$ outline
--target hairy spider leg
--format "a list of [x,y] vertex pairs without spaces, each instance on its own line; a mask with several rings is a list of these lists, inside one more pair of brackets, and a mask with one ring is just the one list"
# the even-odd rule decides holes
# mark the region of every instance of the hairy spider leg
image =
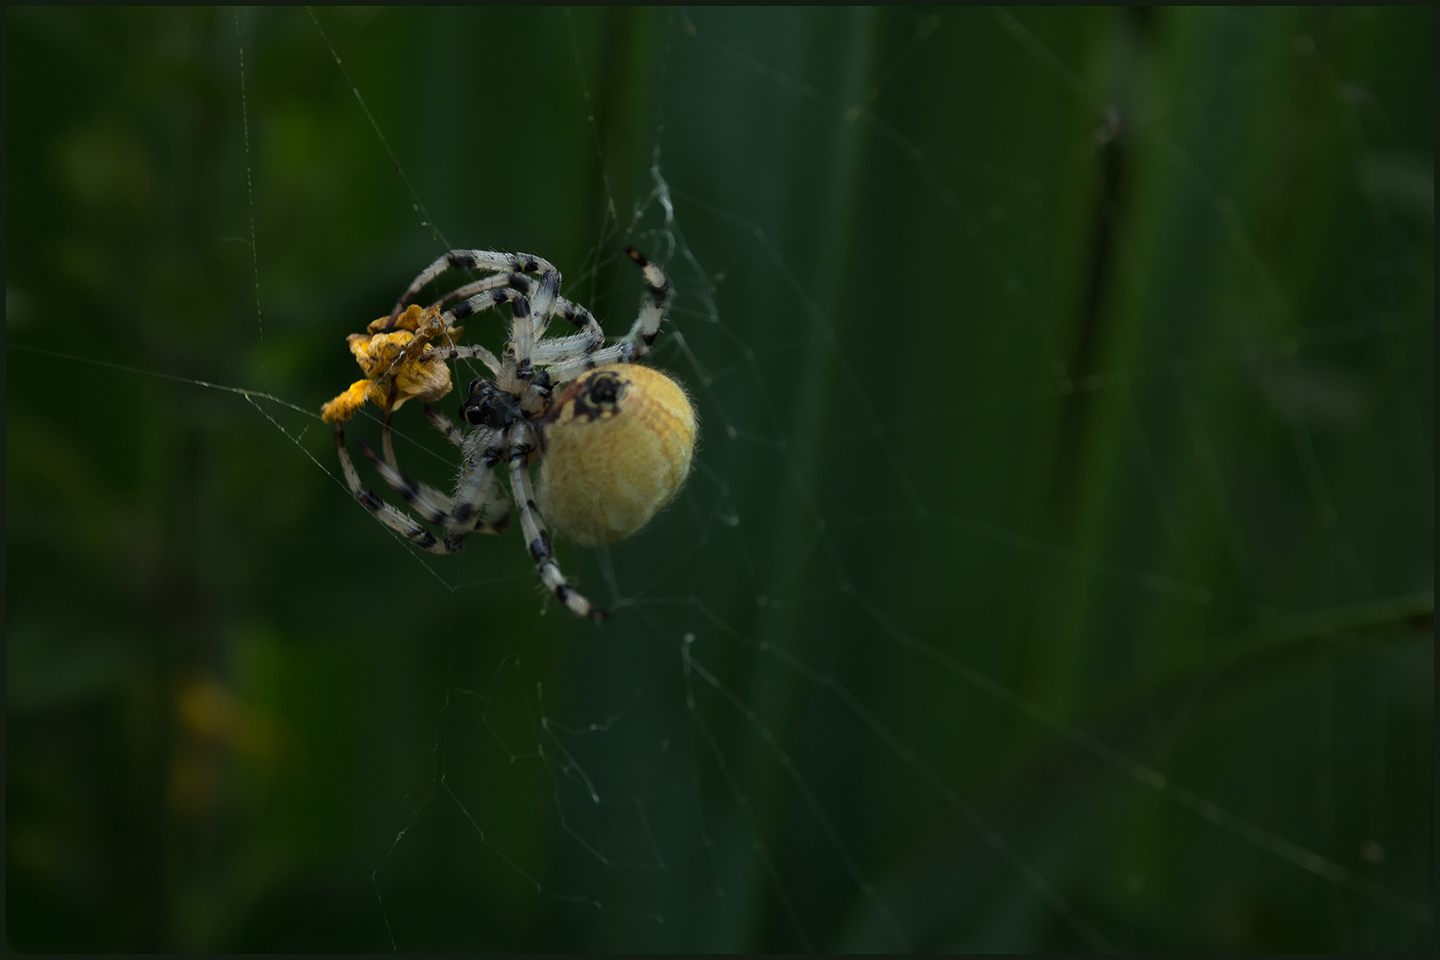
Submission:
[[[632,249],[628,251],[644,271],[647,287],[642,313],[624,342],[602,352],[605,334],[596,318],[583,307],[558,295],[561,276],[558,270],[548,268],[537,285],[518,272],[488,277],[455,289],[431,305],[440,309],[465,297],[465,302],[438,315],[422,342],[475,313],[514,299],[512,292],[532,296],[529,304],[530,324],[514,323],[511,340],[519,366],[528,358],[534,366],[567,364],[567,376],[554,380],[573,379],[578,373],[611,362],[629,362],[644,354],[656,336],[669,286],[662,271]],[[477,345],[453,346],[446,348],[431,347],[418,356],[423,360],[479,359],[496,374],[501,366],[491,351]],[[543,334],[554,316],[563,316],[581,331],[568,337],[543,339]],[[447,261],[443,257],[420,275],[427,282],[444,270],[435,269]],[[546,262],[531,258],[538,267]],[[408,290],[401,303],[414,294]],[[590,365],[584,364],[588,358],[596,361]],[[456,254],[469,254],[475,251],[460,251]]]
[[464,443],[464,436],[456,426],[446,417],[427,404],[424,408],[427,417],[435,428],[449,441],[456,446],[463,449]]
[[[501,430],[476,430],[476,446],[465,448],[467,453],[478,449],[479,456],[466,456],[466,466],[457,482],[455,496],[448,497],[429,485],[412,480],[396,466],[381,458],[365,440],[360,441],[362,449],[388,484],[401,495],[416,513],[425,520],[446,528],[445,543],[455,549],[481,523],[485,507],[493,489],[494,469],[502,457],[504,445]],[[483,532],[499,532],[492,529]]]
[[443,309],[458,301],[466,299],[477,293],[502,287],[511,287],[522,293],[528,294],[532,286],[529,278],[519,273],[512,272],[493,275],[456,288],[435,301],[431,306]]
[[[490,429],[476,429],[462,444],[464,468],[457,482],[452,515],[459,523],[451,525],[446,539],[463,538],[473,532],[500,533],[507,527],[509,506],[495,470],[503,455],[509,432]],[[501,494],[497,497],[493,496],[498,487]]]
[[[606,611],[595,606],[577,590],[569,585],[555,560],[549,535],[540,519],[526,461],[534,445],[528,441],[511,444],[509,455],[509,464],[512,494],[519,512],[523,531],[528,547],[544,586],[552,591],[560,602],[576,615],[596,620],[608,619]],[[533,430],[528,424],[521,422],[514,425],[517,432],[522,429],[534,436]]]
[[626,253],[641,270],[646,289],[642,301],[639,314],[625,340],[636,342],[638,349],[637,356],[645,354],[652,344],[658,332],[670,294],[668,278],[660,267],[650,261],[632,247],[625,247]]
[[[565,357],[603,346],[604,333],[595,317],[582,306],[557,295],[554,308],[544,320],[540,311],[536,306],[533,327],[536,345],[531,357],[536,365],[548,364],[561,357]],[[472,297],[478,293],[502,287],[508,287],[528,296],[534,291],[536,285],[527,277],[519,272],[506,275],[496,275],[459,287],[432,304],[432,308],[444,309],[457,301]],[[579,329],[581,333],[561,338],[541,339],[554,316],[563,317]],[[492,304],[477,300],[447,311],[453,318],[451,325]]]
[[[557,364],[574,364],[599,353],[604,345],[604,332],[596,318],[585,308],[563,298],[557,298],[554,315],[564,317],[582,331],[573,335],[538,340],[531,355],[532,363],[538,367],[552,367]],[[499,373],[501,364],[491,351],[481,345],[467,344],[447,347],[430,346],[416,358],[422,362],[434,360],[479,359],[494,373]],[[552,371],[551,382],[558,382]]]
[[604,333],[597,320],[583,307],[562,298],[557,300],[555,314],[565,318],[582,331],[573,335],[539,340],[532,355],[533,362],[537,365],[552,365],[559,362],[589,355],[601,349],[604,344]]
[[420,354],[417,359],[422,362],[426,362],[436,359],[447,361],[459,359],[478,359],[494,373],[498,374],[501,368],[500,362],[491,351],[480,345],[471,344],[441,348],[430,348]]
[[482,269],[496,271],[537,274],[555,270],[554,266],[544,259],[523,253],[515,254],[483,250],[454,250],[448,252],[419,273],[396,303],[392,311],[387,329],[391,327],[413,297],[417,295],[425,286],[450,269]]
[[[477,532],[493,534],[503,532],[508,520],[508,504],[502,496],[498,502],[499,510],[491,510],[497,503],[490,499],[494,484],[493,469],[502,453],[496,445],[501,438],[501,431],[477,430],[472,436],[472,447],[484,448],[478,459],[466,446],[465,438],[451,422],[426,404],[426,415],[437,430],[466,454],[454,495],[447,498],[433,488],[410,481],[399,466],[394,447],[391,423],[395,391],[393,385],[382,421],[382,449],[388,470],[381,469],[382,477],[408,501],[426,520],[447,526],[446,541]],[[418,490],[422,493],[421,501],[410,501],[406,491]],[[438,503],[443,505],[442,513],[433,515],[428,509]],[[362,448],[369,449],[362,439]],[[482,462],[488,457],[488,466]]]
[[537,336],[548,326],[556,308],[562,279],[559,271],[552,268],[541,276],[529,300],[530,316],[522,318],[518,310],[515,312],[511,344],[515,352],[515,359],[522,369],[528,369],[534,361],[532,357]]
[[[509,498],[505,496],[501,486],[501,496],[489,500],[491,487],[500,485],[492,466],[489,480],[474,480],[470,475],[493,443],[492,431],[475,431],[470,434],[467,447],[467,437],[444,415],[426,404],[425,412],[432,425],[464,454],[461,477],[457,484],[456,502],[484,502],[483,514],[479,517],[473,532],[488,533],[501,533],[508,527],[509,511]],[[469,482],[485,483],[485,489],[475,495],[466,497],[465,486]],[[477,458],[474,450],[485,448]]]
[[657,336],[670,293],[668,279],[660,267],[647,259],[633,248],[627,247],[626,252],[642,271],[645,287],[638,316],[627,335],[619,342],[607,348],[594,351],[583,356],[553,363],[550,367],[551,379],[558,384],[575,378],[594,368],[613,363],[632,363],[647,353]]
[[[353,496],[378,520],[388,528],[428,552],[439,554],[455,553],[459,546],[441,542],[416,520],[383,500],[363,485],[347,449],[343,424],[337,420],[334,425],[335,440],[343,474]],[[365,443],[365,450],[378,461],[372,449]]]
[[[393,384],[386,403],[382,424],[383,461],[362,437],[360,445],[382,476],[424,519],[447,528],[443,543],[437,543],[433,535],[404,513],[384,502],[362,485],[346,447],[342,427],[336,423],[336,439],[346,480],[356,498],[388,527],[430,552],[441,553],[456,552],[470,532],[499,533],[505,529],[508,518],[508,504],[495,511],[487,510],[495,483],[494,468],[502,456],[501,431],[477,429],[471,441],[485,441],[483,453],[478,457],[468,455],[454,497],[447,497],[428,485],[410,480],[399,468],[394,448],[391,421],[396,392]],[[427,415],[442,434],[465,450],[467,444],[454,425],[426,405]]]

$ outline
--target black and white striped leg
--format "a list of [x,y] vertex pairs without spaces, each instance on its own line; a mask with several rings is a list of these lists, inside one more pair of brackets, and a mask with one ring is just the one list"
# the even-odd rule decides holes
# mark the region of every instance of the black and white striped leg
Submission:
[[556,314],[564,317],[581,330],[578,334],[538,341],[531,359],[538,365],[568,362],[591,355],[604,347],[604,333],[597,320],[586,309],[562,298],[556,303]]
[[543,274],[535,285],[530,298],[532,313],[530,326],[524,331],[526,335],[525,350],[521,352],[519,340],[516,344],[518,361],[532,360],[536,340],[543,335],[556,311],[560,300],[559,293],[562,280],[560,272],[552,269]]
[[454,345],[435,347],[429,345],[432,338],[476,313],[510,301],[517,318],[530,317],[531,309],[525,294],[505,284],[496,289],[482,290],[447,311],[437,314],[426,326],[419,330],[400,356],[393,361],[387,373],[394,374],[404,363],[417,359],[423,362],[438,359],[449,360],[463,358],[478,358],[494,373],[500,373],[500,363],[490,351],[477,345],[463,347]]
[[524,273],[539,274],[555,269],[548,261],[528,254],[512,254],[495,251],[477,250],[453,250],[444,255],[418,274],[396,303],[391,315],[391,326],[412,299],[429,283],[445,272],[452,269],[479,269],[509,273]]
[[503,493],[497,498],[494,493],[499,486],[495,470],[503,455],[506,435],[494,430],[480,430],[473,437],[473,443],[462,447],[466,452],[465,468],[457,484],[446,532],[446,541],[461,539],[474,532],[497,533],[502,531],[508,518],[508,510]]
[[464,437],[451,421],[446,417],[427,404],[424,408],[427,418],[436,429],[449,441],[456,446],[463,448],[464,444]]
[[475,294],[504,287],[512,288],[523,294],[529,295],[533,285],[531,280],[523,274],[513,273],[494,275],[457,288],[446,294],[431,306],[444,310],[454,303],[473,297]]
[[[491,534],[503,532],[508,518],[508,507],[492,510],[487,509],[496,486],[494,468],[501,458],[501,451],[496,447],[467,470],[460,483],[461,492],[452,500],[428,485],[415,482],[379,457],[363,439],[360,445],[382,476],[422,518],[445,529],[443,547],[432,552],[448,553],[458,551],[465,538],[476,532]],[[413,527],[423,530],[414,520],[395,509]],[[402,532],[414,542],[423,546],[426,541],[412,537],[406,530]]]
[[521,410],[528,416],[533,416],[541,414],[547,410],[553,394],[554,381],[547,370],[542,369],[538,371],[527,387],[520,401]]
[[[457,484],[457,492],[453,499],[456,504],[471,503],[470,514],[478,518],[471,532],[498,534],[508,528],[509,502],[493,471],[493,462],[488,480],[483,478],[477,482],[478,493],[471,493],[469,485],[476,464],[484,460],[491,447],[503,447],[503,435],[496,431],[474,431],[468,444],[466,436],[446,417],[427,405],[424,410],[430,422],[446,439],[466,453],[464,472]],[[478,458],[472,453],[477,449],[481,451]],[[490,497],[498,487],[499,496]],[[458,506],[453,512],[458,516],[461,512]],[[500,452],[496,449],[496,463]]]
[[500,482],[498,473],[491,472],[492,485],[485,494],[488,498],[493,491],[493,499],[488,499],[471,533],[490,534],[502,534],[508,529],[510,516],[510,499],[506,494],[504,485]]
[[363,438],[359,441],[363,452],[371,461],[381,476],[424,520],[438,525],[455,526],[462,522],[452,514],[454,505],[451,499],[429,485],[412,480],[381,456]]
[[625,250],[642,270],[646,288],[642,298],[639,315],[628,333],[621,341],[603,349],[590,350],[568,358],[557,358],[551,361],[550,372],[554,383],[561,383],[575,378],[596,367],[614,363],[633,363],[647,353],[657,336],[670,293],[668,281],[660,267],[649,261],[631,247]]
[[532,447],[527,443],[514,443],[511,448],[509,456],[511,487],[530,554],[545,587],[553,592],[559,601],[576,615],[604,621],[608,616],[605,611],[593,605],[583,595],[568,584],[554,558],[550,537],[540,521],[526,461]]
[[658,333],[670,295],[668,279],[661,268],[647,259],[632,247],[626,247],[626,253],[641,270],[645,286],[638,317],[625,339],[636,344],[636,358],[648,351]]
[[553,383],[563,383],[576,378],[593,369],[610,364],[632,362],[639,357],[628,342],[623,342],[604,349],[587,353],[571,359],[555,361],[549,368]]
[[491,351],[480,345],[465,345],[448,347],[432,347],[422,352],[417,359],[422,363],[437,359],[445,361],[460,359],[479,359],[492,373],[499,374],[501,367],[500,362]]
[[[482,431],[487,444],[476,457],[467,457],[467,467],[459,479],[454,497],[448,497],[428,485],[414,481],[387,459],[383,459],[362,439],[362,449],[386,482],[426,521],[446,528],[445,543],[457,550],[461,541],[483,523],[485,509],[495,488],[494,469],[502,457],[503,443],[499,431]],[[500,531],[490,527],[482,532],[494,533]]]
[[[527,296],[526,290],[510,285],[507,278],[507,283],[499,288],[484,290],[474,294],[443,313],[443,317],[452,325],[486,309]],[[526,287],[533,287],[527,282]],[[516,278],[520,275],[510,275]]]
[[[504,288],[530,298],[532,307],[533,334],[537,340],[543,336],[553,317],[560,315],[582,329],[586,338],[598,333],[603,343],[603,333],[594,317],[584,308],[558,295],[560,276],[557,271],[550,285],[552,290],[544,289],[549,274],[542,275],[538,283],[520,272],[493,276],[457,288],[432,304],[431,309],[444,310],[453,324],[487,307],[505,302],[510,298],[498,293],[488,302],[478,295]],[[451,308],[451,305],[463,300],[468,303]],[[553,308],[547,304],[553,292]]]
[[[557,298],[554,313],[572,322],[581,332],[566,337],[537,340],[531,354],[532,366],[546,366],[559,363],[574,366],[580,370],[584,360],[598,353],[604,346],[604,333],[599,323],[588,310],[563,298]],[[418,359],[422,362],[433,360],[479,359],[493,373],[499,374],[501,363],[492,352],[483,346],[469,344],[461,346],[431,346],[419,355]],[[609,352],[618,356],[621,351],[617,346]],[[463,318],[457,314],[450,323]]]
[[[458,548],[458,544],[453,545],[441,542],[417,521],[384,501],[362,484],[354,464],[347,450],[343,425],[337,422],[334,427],[336,445],[342,470],[348,487],[357,500],[378,520],[388,528],[426,551],[439,554],[454,553]],[[371,449],[366,444],[366,450],[377,462],[381,462]]]

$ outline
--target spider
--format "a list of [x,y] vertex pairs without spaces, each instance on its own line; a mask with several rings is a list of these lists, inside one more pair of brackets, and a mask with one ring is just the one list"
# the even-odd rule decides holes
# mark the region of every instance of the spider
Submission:
[[[381,523],[422,549],[439,555],[457,552],[471,533],[502,533],[509,510],[498,475],[503,462],[528,548],[544,587],[575,615],[600,620],[608,616],[568,583],[556,562],[546,523],[580,546],[593,547],[618,541],[638,531],[678,493],[689,472],[698,426],[685,390],[663,373],[638,364],[658,334],[669,296],[669,284],[662,269],[628,246],[625,251],[641,270],[645,287],[638,316],[627,335],[607,348],[601,327],[587,309],[560,296],[561,273],[538,256],[481,250],[452,250],[421,271],[388,314],[347,340],[366,377],[322,407],[323,420],[333,423],[341,467],[351,493]],[[391,414],[409,399],[422,399],[431,424],[461,451],[461,470],[451,496],[410,479],[398,466],[391,434]],[[343,424],[368,401],[382,406],[382,456],[362,439],[361,447],[382,477],[422,519],[443,529],[441,537],[364,487],[347,449]],[[513,316],[510,338],[500,359],[482,345],[458,345],[459,321],[507,302]],[[451,391],[448,360],[477,358],[491,373],[472,379],[458,415],[470,429],[463,431],[429,405]],[[486,270],[489,275],[456,288],[425,309],[410,303],[425,286],[450,269]],[[556,316],[569,320],[579,331],[566,336],[544,336]],[[529,470],[539,463],[538,496]]]

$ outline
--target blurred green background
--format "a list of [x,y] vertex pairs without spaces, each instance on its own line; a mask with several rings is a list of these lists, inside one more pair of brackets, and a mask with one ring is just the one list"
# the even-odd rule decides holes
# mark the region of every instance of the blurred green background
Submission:
[[[1433,949],[1434,10],[45,10],[6,8],[6,946],[13,950],[1386,950]],[[542,595],[518,534],[473,539],[458,557],[420,556],[375,524],[345,491],[318,407],[358,376],[344,344],[447,245],[531,251],[552,260],[613,336],[628,328],[641,290],[626,243],[666,264],[678,295],[653,361],[690,385],[704,426],[696,473],[678,503],[638,537],[598,554],[561,544],[560,563],[614,619],[577,623]],[[402,462],[421,478],[444,485],[456,462],[416,408],[397,415]],[[480,317],[466,337],[498,347],[504,320]]]

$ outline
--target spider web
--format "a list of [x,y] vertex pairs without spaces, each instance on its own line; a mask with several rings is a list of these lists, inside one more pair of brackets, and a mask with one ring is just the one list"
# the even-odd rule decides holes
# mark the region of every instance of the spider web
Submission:
[[[190,659],[212,670],[178,689],[181,740],[223,713],[208,767],[223,797],[187,807],[172,775],[166,808],[223,836],[221,864],[175,868],[206,881],[167,896],[180,921],[162,943],[193,948],[856,950],[1267,948],[1415,949],[1433,936],[1427,811],[1433,594],[1433,381],[1414,349],[1432,343],[1433,176],[1394,149],[1397,106],[1348,78],[1342,54],[1367,23],[1197,14],[1162,40],[1156,24],[1111,13],[1071,25],[1009,13],[757,12],[475,14],[458,20],[326,12],[233,15],[237,119],[218,192],[242,184],[211,329],[243,388],[187,375],[200,333],[170,357],[116,350],[114,362],[28,338],[34,299],[6,283],[11,347],[55,377],[107,376],[125,396],[160,378],[202,398],[201,423],[252,422],[212,462],[239,471],[265,518],[254,539],[275,573],[220,567],[263,595]],[[487,245],[545,255],[613,337],[627,329],[640,294],[626,243],[664,264],[677,295],[650,362],[687,382],[703,425],[695,472],[681,498],[638,537],[592,555],[561,545],[561,568],[613,616],[603,626],[574,622],[543,595],[516,535],[473,539],[455,559],[420,555],[367,518],[345,491],[317,405],[351,380],[341,338],[387,308],[400,284],[446,248]],[[1263,215],[1285,140],[1266,141],[1244,92],[1295,88],[1330,105],[1311,108],[1368,235],[1297,265],[1276,253],[1312,222]],[[407,408],[396,419],[401,463],[436,486],[454,474],[453,453]],[[1202,92],[1167,94],[1153,60],[1180,35],[1214,60]],[[546,71],[517,91],[520,50],[459,70],[467,50],[509,36]],[[1338,258],[1363,259],[1347,282],[1296,281]],[[287,212],[286,199],[325,193],[332,175],[353,197]],[[477,316],[465,338],[499,346],[503,322]],[[185,712],[205,682],[224,706]],[[306,214],[347,217],[303,238]],[[984,83],[1007,94],[992,106],[964,89]],[[327,140],[374,149],[337,157]]]

